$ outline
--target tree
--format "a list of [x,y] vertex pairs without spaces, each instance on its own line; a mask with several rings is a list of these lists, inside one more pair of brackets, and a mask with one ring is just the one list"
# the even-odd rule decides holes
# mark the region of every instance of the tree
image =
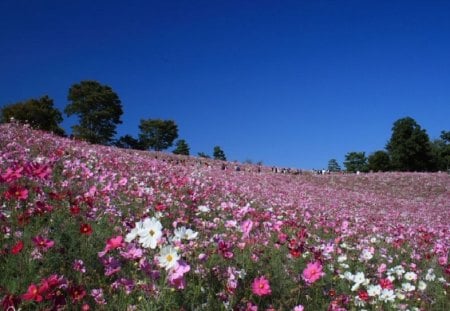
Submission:
[[145,149],[149,149],[150,148],[156,151],[164,150],[172,146],[174,141],[178,136],[178,128],[176,124],[173,120],[150,119],[144,120],[143,118],[140,122],[139,128],[141,132],[139,136],[140,141],[142,142]]
[[178,140],[175,146],[176,146],[175,150],[172,152],[175,154],[183,155],[187,155],[188,156],[190,152],[190,149],[187,143],[184,139],[179,139],[181,140]]
[[386,146],[388,152],[391,160],[391,165],[394,170],[403,171],[425,171],[433,169],[431,144],[428,136],[425,130],[420,127],[415,120],[409,117],[405,117],[396,121],[393,125],[392,130],[392,135]]
[[203,152],[198,152],[198,156],[202,158],[209,158],[207,159],[211,158],[209,155]]
[[368,168],[367,167],[367,159],[365,155],[365,152],[348,152],[345,157],[344,166],[346,167],[346,171],[351,172],[367,172]]
[[224,152],[221,148],[220,146],[215,146],[213,152],[213,156],[215,160],[219,160],[226,161],[226,157]]
[[439,139],[434,140],[431,144],[431,148],[433,157],[434,166],[437,170],[446,171],[450,170],[450,131],[442,131]]
[[56,108],[53,107],[53,100],[46,95],[38,99],[31,99],[6,106],[1,109],[1,122],[4,123],[9,122],[12,117],[19,122],[30,124],[32,128],[53,132],[64,137],[65,132],[59,125],[63,120],[61,112]]
[[124,136],[122,136],[113,144],[116,146],[120,148],[127,149],[133,149],[140,150],[144,150],[143,144],[137,139],[128,134]]
[[381,171],[381,172],[385,172],[390,170],[390,160],[389,155],[386,151],[382,150],[379,150],[369,155],[368,160],[368,166],[369,170],[376,172]]
[[328,171],[333,172],[340,172],[341,170],[341,168],[336,159],[330,159],[328,163]]
[[82,81],[78,84],[73,84],[69,90],[68,99],[70,102],[65,109],[65,113],[69,116],[74,115],[78,115],[79,120],[79,124],[72,127],[73,135],[77,138],[84,139],[92,143],[99,144],[110,144],[116,132],[116,125],[122,123],[120,118],[123,113],[121,101],[116,93],[108,85],[102,85],[96,81]]

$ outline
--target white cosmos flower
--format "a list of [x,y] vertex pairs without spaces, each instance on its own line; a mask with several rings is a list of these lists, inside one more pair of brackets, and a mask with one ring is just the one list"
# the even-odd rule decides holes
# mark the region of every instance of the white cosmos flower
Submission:
[[422,291],[424,291],[426,289],[427,285],[424,281],[420,280],[418,283],[418,289]]
[[210,208],[209,207],[204,205],[200,205],[199,207],[198,205],[198,209],[201,213],[202,212],[206,213],[210,211]]
[[143,222],[141,230],[139,230],[138,234],[140,238],[138,243],[141,243],[144,248],[148,248],[155,249],[159,240],[162,236],[162,226],[160,222],[156,218],[152,217],[153,218],[146,218]]
[[358,272],[354,275],[353,276],[352,281],[355,283],[350,290],[355,291],[362,285],[367,285],[369,284],[369,280],[365,278],[364,273],[362,272]]
[[340,255],[337,259],[338,262],[341,263],[347,260],[347,256],[344,254],[345,255]]
[[402,289],[407,292],[410,292],[415,290],[415,286],[410,284],[409,282],[405,282],[403,283],[402,284]]
[[190,229],[186,229],[183,225],[183,227],[177,228],[175,229],[174,234],[177,239],[182,240],[180,239],[191,240],[196,239],[198,235],[198,232],[194,232],[194,231]]
[[369,285],[367,288],[367,292],[370,297],[372,297],[377,296],[381,294],[381,289],[382,289],[380,285]]
[[430,270],[429,268],[425,277],[425,280],[428,281],[434,281],[436,276],[435,277],[434,271],[431,267]]
[[170,246],[164,246],[161,250],[159,256],[157,256],[158,261],[159,265],[167,270],[174,268],[180,258],[176,250],[173,246],[169,245]]
[[417,274],[413,272],[407,272],[406,274],[405,272],[404,278],[409,281],[416,280],[417,278]]
[[400,290],[396,292],[396,297],[400,300],[404,300],[406,297],[407,296],[403,293],[404,292]]
[[392,302],[394,301],[396,297],[393,290],[387,289],[383,289],[380,294],[379,299],[380,301],[387,302]]
[[139,233],[140,229],[141,231],[143,227],[143,225],[142,221],[140,221],[135,223],[135,228],[132,229],[126,236],[125,241],[129,243],[136,238]]
[[373,255],[371,251],[367,249],[364,249],[361,254],[360,256],[360,260],[363,261],[367,261],[373,258]]

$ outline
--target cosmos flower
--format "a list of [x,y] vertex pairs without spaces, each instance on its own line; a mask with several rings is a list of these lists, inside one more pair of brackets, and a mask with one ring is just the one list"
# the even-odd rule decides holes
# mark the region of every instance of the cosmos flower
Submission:
[[271,290],[269,282],[264,276],[260,276],[262,277],[256,278],[254,279],[252,283],[252,291],[254,295],[261,296],[269,295],[271,294]]
[[80,233],[83,234],[89,235],[92,234],[93,231],[91,226],[88,224],[82,224],[80,227]]
[[164,268],[167,270],[169,270],[175,267],[177,263],[180,258],[176,250],[173,246],[169,245],[170,246],[166,246],[162,247],[159,256],[157,256],[157,259],[160,267]]
[[104,250],[103,251],[98,253],[98,255],[100,258],[110,251],[121,247],[124,245],[122,236],[117,236],[109,239],[108,239]]
[[191,229],[187,229],[183,226],[179,228],[176,228],[174,231],[175,238],[180,240],[182,239],[189,240],[193,240],[197,238],[198,234],[198,232],[195,232]]
[[135,239],[138,235],[139,233],[143,228],[143,222],[141,221],[135,223],[135,227],[126,235],[125,240],[128,244],[129,243]]
[[21,252],[23,248],[24,244],[23,241],[19,241],[12,247],[11,252],[13,254],[17,254]]
[[27,292],[20,297],[23,299],[29,301],[33,301],[39,302],[43,300],[43,295],[42,297],[43,292],[42,289],[38,288],[35,284],[31,284],[28,288]]
[[32,239],[35,245],[40,249],[47,250],[52,247],[54,246],[54,241],[48,239],[41,236],[35,236],[37,237],[33,237]]
[[316,261],[317,262],[308,263],[306,268],[304,269],[302,273],[302,277],[305,282],[309,284],[311,284],[315,282],[321,278],[324,275],[323,268],[320,262]]
[[152,217],[153,218],[146,218],[143,222],[141,230],[140,229],[138,233],[139,237],[139,243],[141,243],[144,248],[148,248],[155,249],[159,240],[162,236],[162,226],[160,222],[156,218]]

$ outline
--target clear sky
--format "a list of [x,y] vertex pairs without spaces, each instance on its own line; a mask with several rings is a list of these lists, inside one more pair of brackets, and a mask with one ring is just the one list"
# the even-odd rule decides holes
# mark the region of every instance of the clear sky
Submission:
[[[118,136],[126,134],[137,136],[139,120],[143,118],[174,119],[179,127],[179,137],[187,140],[193,155],[201,151],[211,154],[215,145],[221,146],[229,160],[243,161],[249,159],[269,165],[303,168],[326,168],[329,159],[336,158],[341,165],[347,151],[364,151],[368,154],[383,148],[390,137],[393,121],[406,116],[414,118],[427,132],[432,139],[437,138],[442,130],[450,130],[450,1],[359,1],[322,1],[318,0],[278,1],[215,0],[159,1],[74,1],[0,0],[0,106],[48,94],[61,111],[66,106],[68,89],[72,84],[89,79],[111,86],[121,99],[124,111],[122,125],[117,126]],[[68,133],[77,119],[65,117],[63,125]]]

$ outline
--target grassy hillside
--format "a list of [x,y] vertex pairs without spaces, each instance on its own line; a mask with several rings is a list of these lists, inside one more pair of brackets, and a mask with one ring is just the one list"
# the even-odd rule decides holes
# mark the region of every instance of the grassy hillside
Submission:
[[237,173],[230,162],[227,170],[221,170],[221,162],[195,158],[93,145],[62,138],[14,124],[0,125],[0,246],[0,299],[5,310],[151,310],[303,310],[448,310],[450,226],[450,174],[398,173],[352,175],[299,175],[275,174],[267,167],[258,172],[256,166],[246,165]]

